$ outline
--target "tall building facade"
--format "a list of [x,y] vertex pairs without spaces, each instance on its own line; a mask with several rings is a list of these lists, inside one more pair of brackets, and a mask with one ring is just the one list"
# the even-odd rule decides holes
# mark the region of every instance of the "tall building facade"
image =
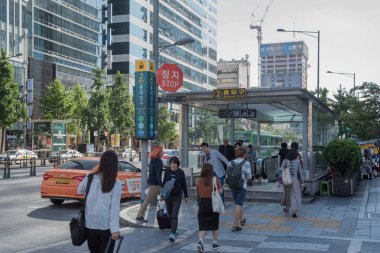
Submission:
[[[184,76],[184,82],[183,89],[195,91],[215,89],[217,82],[217,54],[216,50],[217,46],[216,40],[217,26],[217,0],[162,0],[158,2],[160,7],[159,18],[159,45],[162,46],[172,44],[177,41],[184,38],[193,38],[196,42],[182,46],[175,46],[166,48],[160,52],[159,59],[159,65],[166,63],[175,63],[182,69]],[[114,74],[118,71],[126,75],[135,75],[135,59],[153,59],[153,48],[152,43],[153,39],[153,1],[141,0],[108,0],[108,6],[112,6],[112,21],[108,20],[108,27],[107,32],[112,33],[112,41],[108,46],[108,59],[112,61],[112,64],[108,63],[108,74]]]
[[102,0],[58,0],[30,0],[33,2],[32,6],[33,28],[32,26],[33,40],[33,48],[32,57],[36,59],[45,61],[56,64],[56,77],[62,80],[65,84],[72,85],[76,83],[80,83],[89,89],[92,83],[92,77],[91,73],[92,69],[101,67],[101,58],[103,54],[103,48],[101,44],[101,37],[102,27],[101,20]]
[[308,57],[308,48],[303,41],[297,41],[294,42],[262,44],[260,48],[260,57],[261,87],[273,88],[280,87],[298,87],[307,88],[307,79]]
[[239,60],[235,60],[227,61],[220,59],[217,64],[217,88],[244,88],[248,89],[250,86],[250,63],[248,60],[248,56]]

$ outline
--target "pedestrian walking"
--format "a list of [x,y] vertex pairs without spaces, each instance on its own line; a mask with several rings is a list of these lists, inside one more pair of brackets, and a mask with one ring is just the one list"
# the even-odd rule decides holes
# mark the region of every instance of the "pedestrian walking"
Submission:
[[224,145],[220,145],[219,150],[219,151],[223,156],[227,158],[228,161],[235,159],[235,155],[234,148],[233,146],[229,144],[227,139],[224,139],[223,144]]
[[297,213],[300,209],[302,205],[301,187],[303,187],[303,182],[304,182],[301,164],[300,160],[298,158],[298,153],[296,149],[292,148],[289,151],[287,156],[282,163],[281,168],[288,168],[293,182],[289,185],[283,185],[283,196],[281,204],[285,206],[282,211],[287,212],[291,211],[292,217],[297,218]]
[[[204,142],[202,143],[201,144],[201,148],[205,154],[204,158],[203,163],[210,163],[213,167],[214,174],[218,177],[223,188],[225,176],[225,170],[223,164],[228,165],[229,161],[219,152],[210,148],[208,144],[209,143]],[[221,197],[224,204],[224,190],[221,194]]]
[[241,230],[242,228],[237,225],[240,221],[240,226],[244,226],[246,222],[246,218],[243,217],[243,211],[242,207],[244,202],[247,188],[247,181],[252,178],[251,167],[250,163],[243,158],[246,154],[246,149],[242,147],[235,148],[235,153],[236,159],[232,160],[229,164],[227,170],[227,181],[230,188],[235,204],[235,210],[232,231],[236,232]]
[[278,155],[280,158],[280,163],[279,165],[280,167],[283,161],[287,156],[289,149],[287,148],[287,144],[288,143],[285,142],[281,143],[281,149],[279,151]]
[[[115,245],[115,240],[120,239],[119,224],[120,201],[122,190],[122,183],[117,179],[118,167],[118,158],[116,153],[109,149],[102,154],[99,165],[94,172],[93,179],[88,194],[85,209],[85,225],[87,229],[87,239],[88,247],[91,253],[103,253],[111,236],[112,240],[107,253],[112,253]],[[88,179],[87,175],[78,187],[77,194],[85,194]]]
[[292,142],[291,144],[291,148],[295,149],[297,152],[297,158],[300,162],[301,166],[301,169],[303,169],[303,162],[302,157],[299,151],[298,152],[299,146],[297,142]]
[[[212,202],[213,182],[213,168],[211,164],[205,163],[202,167],[201,172],[201,176],[196,186],[196,188],[199,198],[199,208],[197,218],[198,216],[199,233],[198,252],[204,252],[204,238],[207,232],[208,231],[212,231],[213,239],[212,249],[219,249],[218,241],[217,243],[219,232],[218,233],[219,225],[219,213],[213,212]],[[222,191],[222,187],[218,178],[215,177],[219,193],[223,192]]]
[[178,218],[178,214],[180,209],[182,198],[182,191],[185,198],[185,203],[189,202],[188,201],[188,192],[186,183],[185,174],[183,170],[179,168],[180,164],[178,157],[174,156],[170,158],[169,163],[170,168],[165,171],[163,182],[163,186],[165,183],[174,179],[174,185],[170,193],[169,197],[165,199],[165,202],[170,220],[171,226],[171,231],[169,237],[169,241],[174,242],[177,236]]
[[163,152],[163,146],[156,146],[153,150],[150,155],[151,160],[149,166],[148,188],[148,192],[143,203],[140,208],[137,215],[136,220],[143,222],[148,222],[145,218],[145,213],[149,204],[156,203],[157,201],[157,196],[162,190],[162,179],[163,163],[161,159]]

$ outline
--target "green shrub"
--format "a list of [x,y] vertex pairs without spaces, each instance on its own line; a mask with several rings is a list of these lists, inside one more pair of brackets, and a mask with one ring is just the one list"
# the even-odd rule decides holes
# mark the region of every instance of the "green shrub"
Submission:
[[354,142],[350,140],[346,139],[342,140],[336,139],[328,144],[323,153],[327,162],[329,163],[332,171],[333,176],[342,177],[346,176],[350,176],[357,171],[360,165],[361,159],[361,154],[359,146]]

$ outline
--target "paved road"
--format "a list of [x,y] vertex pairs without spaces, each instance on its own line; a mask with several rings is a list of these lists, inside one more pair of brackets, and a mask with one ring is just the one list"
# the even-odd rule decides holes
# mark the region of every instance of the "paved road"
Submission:
[[[71,218],[76,216],[81,206],[80,202],[74,201],[70,201],[60,206],[53,206],[48,199],[41,199],[39,192],[42,179],[41,176],[23,178],[0,180],[0,191],[1,195],[0,202],[0,253],[6,253],[21,252],[25,250],[36,248],[48,245],[53,245],[69,239],[69,228],[68,224]],[[121,204],[123,208],[131,204],[128,202]],[[133,199],[131,203],[137,202]]]

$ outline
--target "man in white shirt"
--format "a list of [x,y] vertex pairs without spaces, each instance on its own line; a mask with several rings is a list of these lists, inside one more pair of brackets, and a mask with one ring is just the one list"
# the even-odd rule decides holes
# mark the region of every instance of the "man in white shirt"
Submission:
[[[225,176],[225,170],[223,164],[224,162],[227,166],[229,162],[226,157],[223,156],[219,151],[211,149],[208,144],[208,143],[204,142],[202,143],[201,144],[201,148],[205,154],[204,158],[203,163],[209,163],[213,166],[213,170],[216,176],[218,176],[218,177],[223,188]],[[224,190],[221,194],[221,197],[224,204]]]

